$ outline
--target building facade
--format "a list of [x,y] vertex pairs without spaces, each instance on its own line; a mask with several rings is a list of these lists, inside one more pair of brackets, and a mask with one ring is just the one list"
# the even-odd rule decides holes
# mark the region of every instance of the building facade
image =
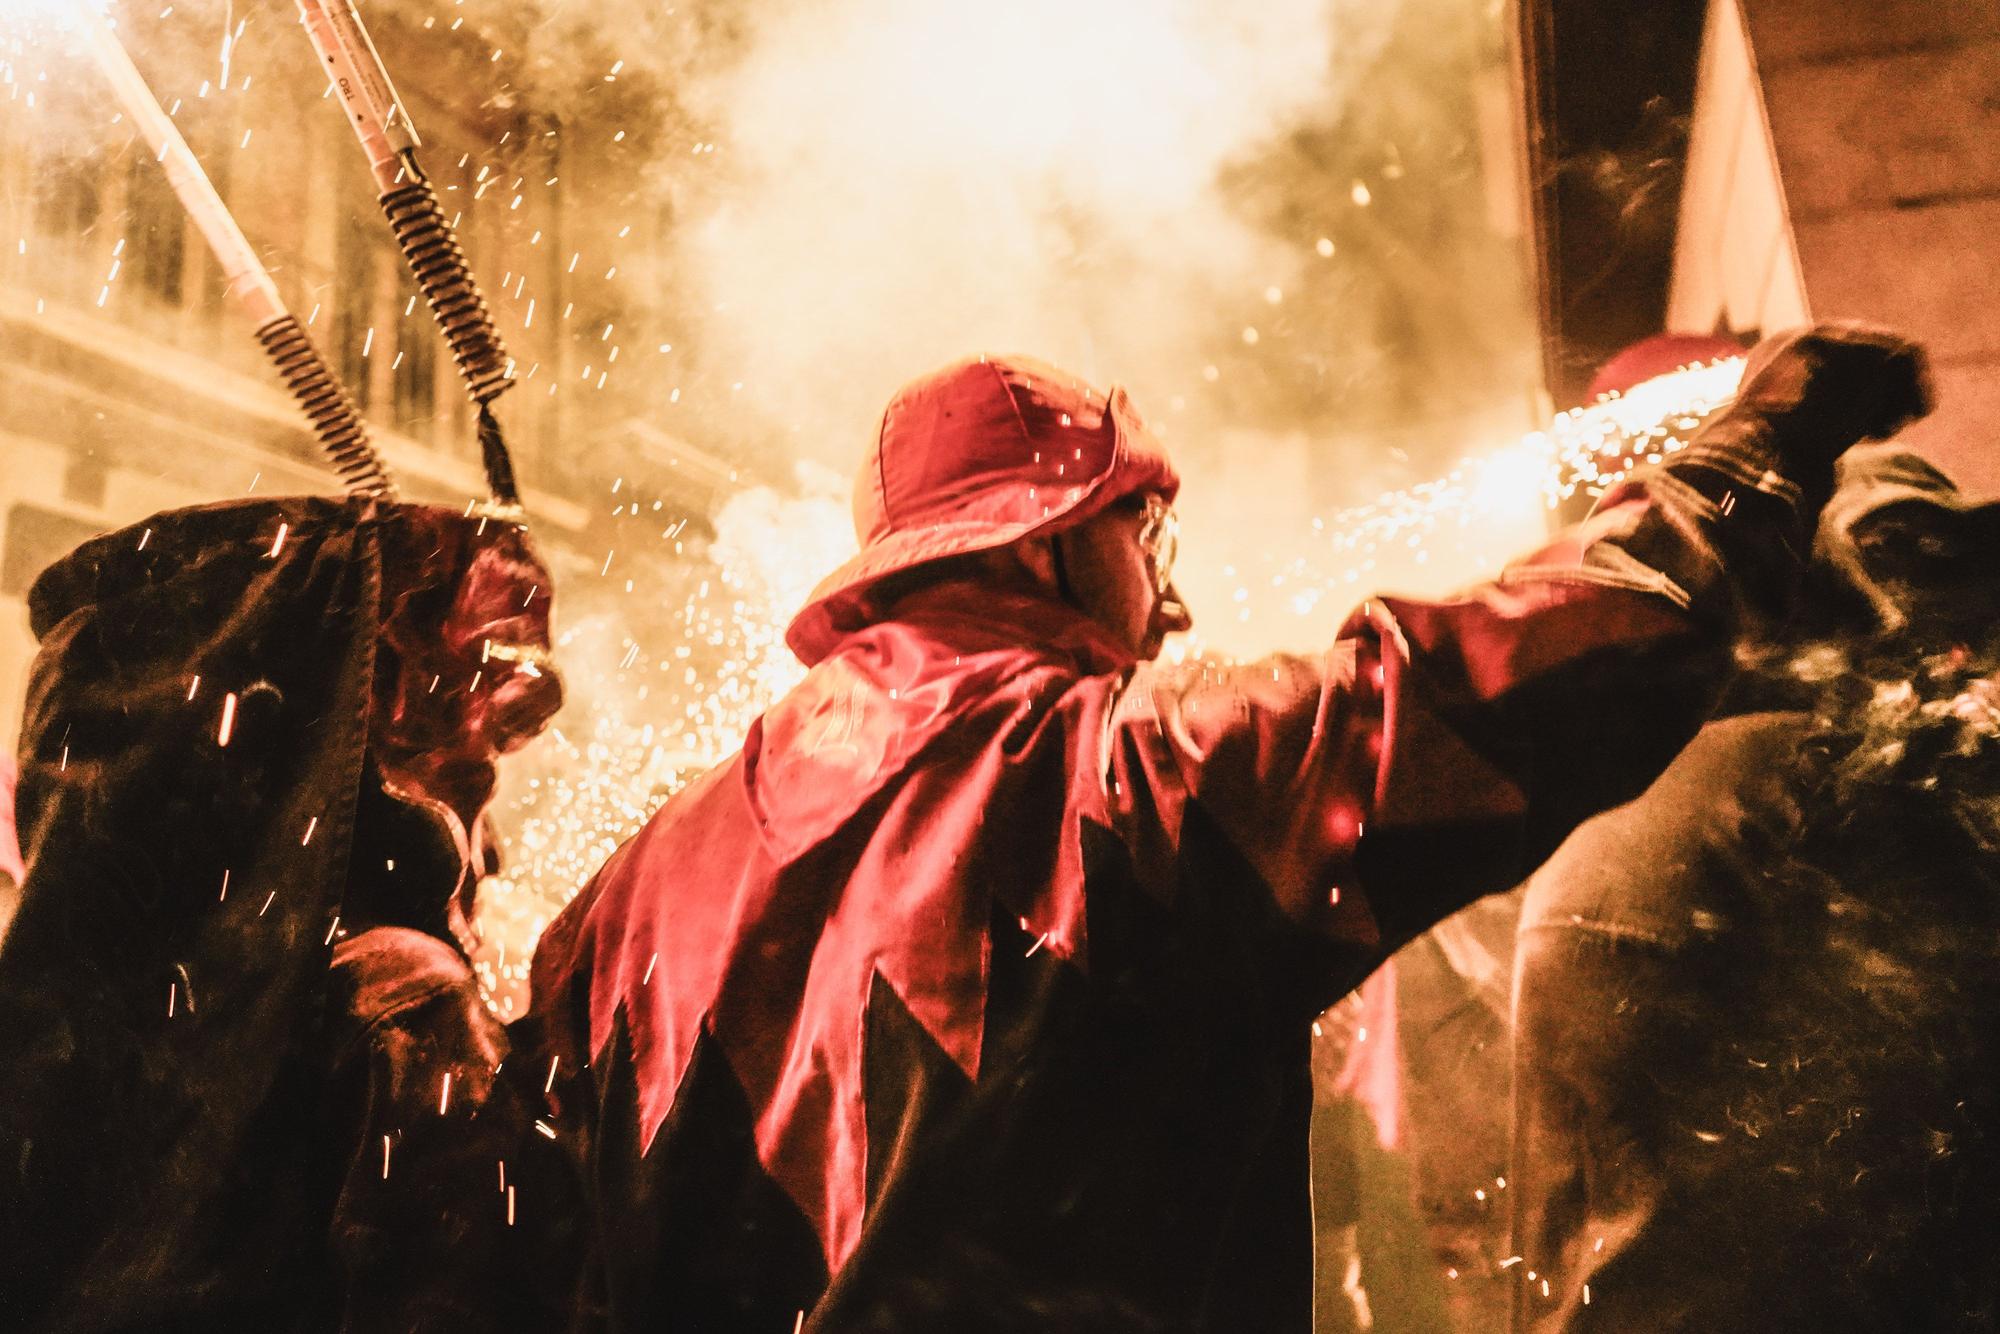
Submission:
[[[251,322],[225,300],[218,268],[152,157],[81,50],[48,31],[0,72],[0,508],[0,732],[14,736],[32,647],[22,599],[38,571],[87,536],[166,508],[258,493],[338,490],[305,423],[252,336]],[[610,484],[660,499],[668,520],[697,538],[738,475],[715,451],[669,434],[654,418],[659,379],[617,374],[630,290],[616,280],[619,244],[643,245],[644,231],[592,208],[581,186],[625,169],[626,135],[582,122],[575,97],[524,97],[528,80],[605,88],[590,109],[617,112],[602,72],[535,69],[523,55],[528,35],[501,22],[447,24],[413,6],[374,4],[367,19],[425,141],[420,155],[472,259],[516,366],[517,385],[498,401],[532,520],[561,576],[596,572],[604,559],[601,512]],[[364,158],[326,89],[305,34],[278,9],[231,26],[220,5],[127,11],[123,39],[270,270],[285,300],[354,395],[390,468],[409,497],[458,505],[484,489],[471,412],[449,355],[382,218]]]
[[1812,319],[1853,318],[1891,326],[1924,342],[1933,358],[1940,408],[1907,437],[1972,493],[2000,493],[2000,468],[1987,425],[2000,407],[2000,3],[1978,0],[1519,0],[1526,113],[1548,378],[1559,406],[1575,404],[1596,365],[1626,344],[1653,333],[1724,334],[1747,340]]
[[1991,0],[1819,0],[1715,0],[1707,16],[1667,307],[1670,329],[1779,330],[1811,316],[1863,318],[1908,332],[1930,348],[1938,392],[1939,410],[1909,437],[1969,491],[2000,493],[1991,422],[2000,410],[2000,5]]

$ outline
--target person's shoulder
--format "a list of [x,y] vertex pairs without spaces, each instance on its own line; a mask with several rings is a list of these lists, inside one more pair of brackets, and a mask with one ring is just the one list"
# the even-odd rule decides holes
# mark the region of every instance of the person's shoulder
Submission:
[[472,1117],[496,1127],[516,1115],[517,1103],[495,1101],[500,1072],[511,1050],[507,1032],[481,998],[474,970],[452,944],[418,930],[378,926],[343,940],[334,955],[326,1064],[335,1105],[344,1105],[350,1090],[364,1090],[370,1125],[360,1142],[374,1144],[377,1129],[398,1134],[418,1124],[436,1126],[448,1112],[455,1126]]

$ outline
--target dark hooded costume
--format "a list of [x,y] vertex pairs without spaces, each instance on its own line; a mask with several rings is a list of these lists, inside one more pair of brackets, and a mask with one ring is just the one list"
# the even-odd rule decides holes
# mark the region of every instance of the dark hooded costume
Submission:
[[1858,450],[1822,524],[1814,594],[1796,634],[1758,651],[1721,712],[1641,798],[1584,826],[1530,882],[1519,927],[1513,1158],[1517,1330],[1867,1332],[1968,1331],[2000,1328],[2000,633],[2000,505],[1972,505],[1913,454]]
[[0,958],[0,1326],[24,1331],[487,1329],[512,1320],[504,1251],[516,1201],[504,1175],[528,1124],[527,1104],[495,1077],[506,1048],[450,927],[469,897],[496,757],[540,730],[561,696],[546,660],[550,582],[515,521],[372,500],[300,497],[225,503],[164,514],[92,541],[41,575],[29,598],[39,641],[22,734],[19,816],[27,869],[21,906]]
[[[1308,1021],[1410,938],[1473,897],[1511,884],[1581,818],[1638,790],[1706,712],[1737,608],[1782,600],[1829,458],[1880,417],[1789,437],[1759,405],[1631,487],[1541,556],[1449,602],[1374,600],[1349,619],[1326,654],[1239,665],[1140,666],[1086,615],[1052,596],[1007,591],[947,569],[915,592],[895,586],[905,570],[1079,523],[1128,494],[1173,495],[1173,470],[1120,391],[1106,397],[1037,362],[978,359],[916,382],[893,400],[856,492],[863,552],[818,589],[789,634],[811,672],[752,728],[741,752],[670,801],[550,928],[534,960],[534,1017],[558,1061],[550,1120],[580,1172],[596,1251],[578,1320],[589,1327],[713,1331],[1306,1330],[1311,1322]],[[1899,379],[1871,362],[1857,382]]]

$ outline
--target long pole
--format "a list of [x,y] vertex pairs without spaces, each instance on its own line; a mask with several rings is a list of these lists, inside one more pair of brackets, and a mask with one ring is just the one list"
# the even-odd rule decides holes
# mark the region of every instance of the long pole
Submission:
[[351,493],[393,498],[396,491],[372,445],[356,407],[294,315],[286,307],[272,279],[172,120],[168,117],[107,21],[88,6],[80,6],[84,35],[97,62],[160,163],[176,195],[214,253],[224,273],[227,291],[252,318],[257,336],[301,406],[318,438]]
[[303,24],[369,162],[385,212],[414,277],[450,347],[470,398],[479,408],[478,430],[490,491],[501,504],[516,507],[520,500],[509,454],[490,403],[513,384],[512,365],[465,254],[432,183],[417,162],[419,138],[390,77],[351,0],[296,0]]

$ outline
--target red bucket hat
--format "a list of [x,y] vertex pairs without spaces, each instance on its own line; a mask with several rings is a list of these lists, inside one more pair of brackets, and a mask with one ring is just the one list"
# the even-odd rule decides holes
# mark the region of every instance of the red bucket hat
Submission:
[[1076,377],[1030,357],[980,357],[960,361],[902,387],[885,410],[875,443],[857,478],[853,513],[862,551],[818,584],[787,630],[786,642],[807,666],[822,659],[844,635],[868,624],[874,614],[866,595],[871,585],[890,575],[943,558],[1000,548],[1032,534],[1058,531],[1084,522],[1120,499],[1144,491],[1173,499],[1180,482],[1161,444],[1139,418],[1121,387],[1102,394]]

